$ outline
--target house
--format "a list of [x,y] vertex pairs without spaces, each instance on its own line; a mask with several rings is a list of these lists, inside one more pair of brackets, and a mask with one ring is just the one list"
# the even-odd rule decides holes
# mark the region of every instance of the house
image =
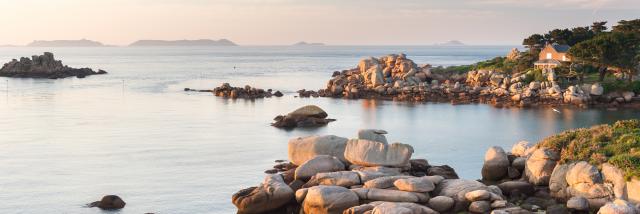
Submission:
[[571,46],[565,45],[551,44],[547,44],[541,51],[539,55],[539,60],[534,63],[534,68],[545,69],[552,69],[562,65],[562,62],[571,62],[571,60],[567,54],[567,53]]

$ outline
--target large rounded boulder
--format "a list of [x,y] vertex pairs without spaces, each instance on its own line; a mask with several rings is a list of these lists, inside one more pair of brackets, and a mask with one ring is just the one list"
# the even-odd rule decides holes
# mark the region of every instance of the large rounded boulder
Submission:
[[485,154],[484,163],[481,171],[483,180],[492,181],[497,181],[507,176],[508,168],[510,165],[506,152],[500,147],[495,146],[488,149],[488,150]]
[[326,172],[333,172],[345,170],[345,165],[337,158],[332,156],[324,155],[319,155],[298,166],[295,171],[295,180],[307,180],[319,173]]
[[309,188],[301,191],[306,191],[302,205],[304,213],[323,214],[342,214],[343,211],[355,206],[359,206],[359,198],[355,193],[345,187],[333,186],[326,186],[322,185]]
[[414,151],[410,145],[398,143],[389,144],[361,139],[352,139],[347,142],[347,144],[344,155],[345,157],[350,163],[362,166],[377,166],[400,167],[408,166],[410,158]]
[[346,146],[348,139],[346,138],[340,137],[333,135],[325,135],[323,136],[317,136],[301,137],[290,139],[288,143],[288,157],[291,162],[296,165],[300,165],[305,162],[319,155],[326,155],[333,156],[344,162],[347,162],[344,156]]
[[525,174],[528,179],[530,183],[537,185],[548,185],[551,175],[557,163],[560,158],[558,153],[552,150],[544,148],[537,148],[531,155],[527,160],[525,168]]
[[257,214],[266,212],[277,209],[291,202],[294,198],[294,192],[284,181],[281,175],[274,174],[274,175],[267,175],[262,185],[241,190],[232,196],[232,202],[238,209],[238,213],[245,214]]

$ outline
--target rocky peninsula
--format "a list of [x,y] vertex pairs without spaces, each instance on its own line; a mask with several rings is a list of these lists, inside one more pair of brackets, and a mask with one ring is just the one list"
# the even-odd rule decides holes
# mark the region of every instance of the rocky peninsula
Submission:
[[74,76],[78,78],[83,78],[90,75],[101,74],[106,74],[107,72],[103,70],[98,70],[97,72],[89,68],[72,68],[65,65],[59,60],[55,60],[54,56],[51,52],[46,52],[42,55],[35,55],[31,58],[23,57],[18,60],[14,59],[3,66],[0,70],[0,76],[6,77],[25,78],[46,78],[53,79],[70,77]]
[[238,209],[238,213],[251,214],[261,213],[354,214],[397,214],[478,213],[504,214],[509,213],[576,213],[635,214],[640,211],[640,147],[639,120],[631,120],[584,129],[571,130],[547,138],[534,145],[524,141],[516,143],[508,152],[498,146],[490,147],[486,153],[481,173],[483,179],[471,180],[458,178],[455,170],[447,166],[433,166],[425,159],[412,159],[413,146],[401,143],[388,143],[384,130],[360,130],[354,140],[332,135],[303,137],[291,139],[288,144],[288,157],[290,162],[280,163],[270,170],[261,185],[241,190],[232,196],[232,202]]
[[490,70],[474,70],[461,75],[457,74],[450,75],[431,72],[431,65],[419,65],[407,58],[405,54],[392,54],[377,58],[371,57],[360,60],[356,68],[334,72],[324,88],[316,91],[303,89],[299,91],[299,97],[308,97],[312,96],[355,99],[375,99],[416,102],[448,102],[452,104],[486,103],[498,107],[572,106],[587,107],[600,107],[613,108],[627,106],[637,106],[640,99],[633,91],[616,91],[605,93],[602,85],[598,83],[593,84],[571,85],[563,87],[557,82],[558,78],[554,71],[543,72],[543,81],[531,80],[532,72],[527,72],[508,74]]

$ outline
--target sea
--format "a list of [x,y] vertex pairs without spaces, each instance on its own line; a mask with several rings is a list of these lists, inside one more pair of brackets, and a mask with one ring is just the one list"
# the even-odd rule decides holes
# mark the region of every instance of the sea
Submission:
[[[468,64],[506,54],[515,46],[248,46],[226,47],[56,47],[0,47],[0,62],[50,52],[68,66],[107,70],[108,74],[66,79],[21,79],[0,77],[0,213],[48,213],[137,213],[175,214],[212,213],[226,214],[237,212],[230,198],[238,190],[259,184],[276,160],[287,159],[287,144],[289,139],[303,136],[331,134],[355,139],[358,129],[376,128],[386,130],[388,141],[411,144],[415,151],[412,158],[425,158],[433,165],[450,165],[464,179],[478,179],[485,151],[495,145],[510,150],[512,145],[523,140],[534,143],[564,130],[640,117],[639,111],[561,108],[557,112],[550,108],[524,109],[500,109],[481,104],[462,105],[320,98],[297,98],[295,92],[300,89],[320,89],[325,87],[333,72],[356,67],[361,58],[402,52],[419,64],[442,66]],[[269,126],[274,117],[310,104],[318,105],[337,121],[321,128],[286,130]],[[211,93],[185,92],[183,88],[212,89],[224,83],[277,90],[285,93],[285,97],[250,100],[217,98]],[[104,211],[84,206],[108,194],[120,195],[126,202],[126,207],[118,211]]]

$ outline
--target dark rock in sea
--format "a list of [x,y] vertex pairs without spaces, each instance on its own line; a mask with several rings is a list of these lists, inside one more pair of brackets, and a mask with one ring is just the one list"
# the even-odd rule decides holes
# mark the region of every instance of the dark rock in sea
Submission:
[[115,195],[106,195],[99,201],[91,202],[93,203],[88,204],[88,207],[97,207],[101,209],[107,210],[111,210],[120,209],[124,208],[126,204],[119,196]]
[[234,99],[240,98],[243,99],[268,98],[274,95],[270,91],[266,91],[263,89],[255,88],[248,85],[244,87],[234,87],[227,83],[223,83],[221,86],[217,87],[209,91],[215,94],[215,96]]
[[6,77],[25,78],[45,78],[54,79],[75,76],[79,78],[83,78],[90,75],[99,74],[106,74],[107,72],[103,70],[98,70],[97,72],[89,68],[72,68],[62,64],[61,60],[55,60],[53,54],[49,52],[46,52],[42,55],[38,56],[34,55],[31,59],[23,57],[18,60],[14,59],[3,66],[0,70],[0,76]]
[[276,91],[273,95],[277,97],[282,97],[283,95],[283,93],[279,91]]
[[307,105],[296,110],[286,115],[280,115],[274,118],[275,122],[271,126],[282,128],[308,127],[313,127],[322,126],[334,121],[336,119],[327,119],[326,117],[328,116],[326,112],[317,106],[313,105]]

